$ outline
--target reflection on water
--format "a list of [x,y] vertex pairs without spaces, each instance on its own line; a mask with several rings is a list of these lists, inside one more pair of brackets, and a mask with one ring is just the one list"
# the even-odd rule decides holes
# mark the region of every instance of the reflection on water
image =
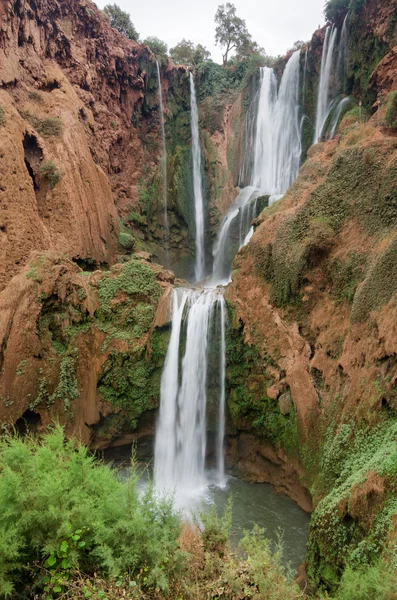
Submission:
[[230,495],[233,499],[233,512],[232,535],[236,543],[243,535],[245,530],[252,529],[254,523],[265,529],[266,536],[276,543],[278,530],[282,533],[284,550],[283,557],[285,563],[289,563],[295,571],[305,557],[310,515],[299,508],[297,504],[284,495],[276,493],[273,487],[268,484],[246,482],[233,477],[229,477],[225,489],[213,488],[209,491],[209,496],[221,512],[224,509]]

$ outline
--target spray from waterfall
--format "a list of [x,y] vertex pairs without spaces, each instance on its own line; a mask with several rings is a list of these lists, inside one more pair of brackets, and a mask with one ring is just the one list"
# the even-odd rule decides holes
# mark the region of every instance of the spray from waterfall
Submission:
[[191,121],[192,145],[193,173],[193,184],[194,200],[196,237],[195,242],[196,248],[195,271],[195,278],[196,282],[200,281],[204,278],[205,272],[204,239],[204,209],[201,168],[201,153],[199,133],[198,111],[193,73],[190,73]]
[[169,239],[168,207],[168,194],[167,171],[167,157],[165,133],[164,113],[161,80],[160,70],[158,61],[156,59],[156,65],[158,85],[158,92],[160,108],[160,118],[163,150],[161,163],[162,167],[163,189],[163,199],[164,221],[166,233],[166,241],[167,249],[168,251]]

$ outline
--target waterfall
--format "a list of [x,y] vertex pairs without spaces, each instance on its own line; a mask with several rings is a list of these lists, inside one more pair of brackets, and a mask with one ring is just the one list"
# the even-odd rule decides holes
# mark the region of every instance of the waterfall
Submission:
[[[160,411],[156,434],[154,475],[156,488],[160,492],[175,491],[176,504],[185,507],[191,497],[197,497],[209,482],[205,469],[207,427],[206,420],[210,329],[216,308],[220,309],[221,321],[221,334],[219,363],[220,367],[219,422],[216,449],[217,481],[222,482],[224,478],[223,446],[225,401],[225,307],[222,290],[209,288],[202,290],[173,290],[173,309],[171,337],[167,352],[161,383]],[[179,375],[179,356],[183,318],[187,321],[186,330],[185,352],[181,364],[181,371]]]
[[327,26],[322,53],[320,76],[317,100],[316,118],[314,139],[313,143],[317,143],[321,138],[324,133],[324,128],[330,112],[329,94],[331,73],[333,60],[333,54],[337,33],[337,28],[333,25],[332,28]]
[[220,383],[219,412],[219,419],[217,439],[216,457],[217,459],[217,480],[219,485],[223,484],[225,479],[224,458],[224,447],[225,425],[225,386],[226,364],[226,337],[225,333],[226,327],[226,311],[224,298],[223,295],[219,297],[221,328],[220,363],[219,379]]
[[[292,54],[285,68],[278,92],[276,78],[272,69],[266,67],[260,68],[260,81],[259,94],[254,97],[247,115],[245,125],[245,150],[248,151],[248,144],[255,149],[252,162],[244,157],[240,182],[246,182],[250,170],[250,184],[243,188],[222,221],[213,250],[213,270],[211,282],[215,284],[229,282],[231,275],[231,264],[237,250],[248,241],[252,232],[250,228],[252,219],[257,216],[258,203],[254,201],[261,196],[269,196],[269,205],[281,198],[298,176],[302,151],[301,136],[301,108],[299,102],[299,86],[300,50]],[[236,227],[238,232],[238,244],[232,234]]]
[[194,196],[196,240],[195,241],[196,248],[195,271],[195,278],[197,282],[203,280],[205,273],[204,240],[204,208],[202,184],[201,169],[201,152],[199,134],[198,112],[194,80],[193,74],[190,73],[191,112],[192,153],[193,163],[193,186]]
[[302,90],[302,106],[306,105],[305,104],[306,88],[306,83],[308,67],[308,45],[305,52],[304,69],[303,83]]
[[330,124],[330,130],[329,136],[331,140],[335,135],[336,131],[342,112],[345,108],[351,101],[351,98],[348,96],[339,101],[333,115],[332,120]]
[[158,92],[160,108],[160,117],[162,140],[163,149],[162,158],[162,165],[163,187],[163,198],[164,220],[167,238],[166,242],[168,248],[169,240],[169,234],[168,211],[168,194],[167,171],[167,156],[165,134],[164,112],[163,107],[162,89],[161,82],[160,70],[158,61],[156,59],[156,65],[158,84]]

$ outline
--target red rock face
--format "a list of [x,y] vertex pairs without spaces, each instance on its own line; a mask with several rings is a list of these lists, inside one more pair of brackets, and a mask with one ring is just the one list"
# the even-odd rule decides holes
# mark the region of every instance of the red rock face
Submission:
[[[154,170],[157,166],[161,150],[158,114],[141,110],[148,93],[147,67],[153,68],[154,59],[149,49],[126,38],[111,28],[105,16],[92,2],[72,0],[62,1],[14,2],[2,0],[0,4],[0,105],[4,111],[5,122],[0,132],[0,201],[2,210],[0,288],[26,263],[30,251],[47,249],[65,252],[70,257],[110,264],[114,263],[120,217],[130,210],[137,210],[139,181],[148,168]],[[53,162],[61,173],[60,181],[52,188],[40,173],[41,165],[47,161]],[[48,119],[56,119],[63,127],[54,136],[39,125]],[[169,79],[177,79],[184,69],[175,68],[169,64]]]

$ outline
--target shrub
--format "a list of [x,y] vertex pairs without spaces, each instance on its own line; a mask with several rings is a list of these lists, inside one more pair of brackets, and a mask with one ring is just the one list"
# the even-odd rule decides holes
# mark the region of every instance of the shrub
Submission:
[[392,574],[382,562],[364,569],[354,570],[349,567],[345,570],[341,580],[341,584],[335,600],[367,600],[371,598],[378,600],[397,600],[396,576]]
[[133,249],[135,245],[135,241],[134,237],[130,234],[126,232],[120,232],[119,237],[119,242],[122,247],[127,250],[131,250]]
[[54,117],[50,117],[45,119],[41,119],[28,111],[21,111],[21,116],[25,119],[35,128],[38,133],[44,137],[60,137],[63,133],[63,123],[60,118]]
[[[145,571],[147,588],[153,585],[163,589],[167,588],[166,565],[177,549],[177,540],[179,533],[179,517],[173,513],[171,501],[156,503],[152,490],[149,486],[142,496],[137,492],[137,477],[134,470],[126,481],[122,482],[117,473],[90,456],[86,448],[73,439],[66,442],[62,429],[58,426],[41,440],[7,437],[0,440],[0,526],[2,534],[0,540],[0,597],[15,593],[18,598],[27,584],[42,587],[39,576],[45,563],[57,582],[57,574],[67,575],[69,570],[83,568],[88,577],[98,571],[110,579],[129,572],[132,579],[141,569]],[[51,589],[51,580],[43,583],[58,595],[59,582]]]
[[53,189],[61,179],[62,175],[61,171],[57,167],[54,162],[49,160],[44,162],[40,168],[40,172],[49,182],[51,188]]
[[0,128],[5,126],[6,122],[5,113],[4,108],[0,106]]
[[28,96],[30,100],[34,101],[35,102],[41,103],[43,102],[43,98],[39,91],[33,91],[31,92],[30,92]]
[[385,126],[393,129],[397,129],[397,90],[390,93],[388,99],[387,107],[383,123]]

